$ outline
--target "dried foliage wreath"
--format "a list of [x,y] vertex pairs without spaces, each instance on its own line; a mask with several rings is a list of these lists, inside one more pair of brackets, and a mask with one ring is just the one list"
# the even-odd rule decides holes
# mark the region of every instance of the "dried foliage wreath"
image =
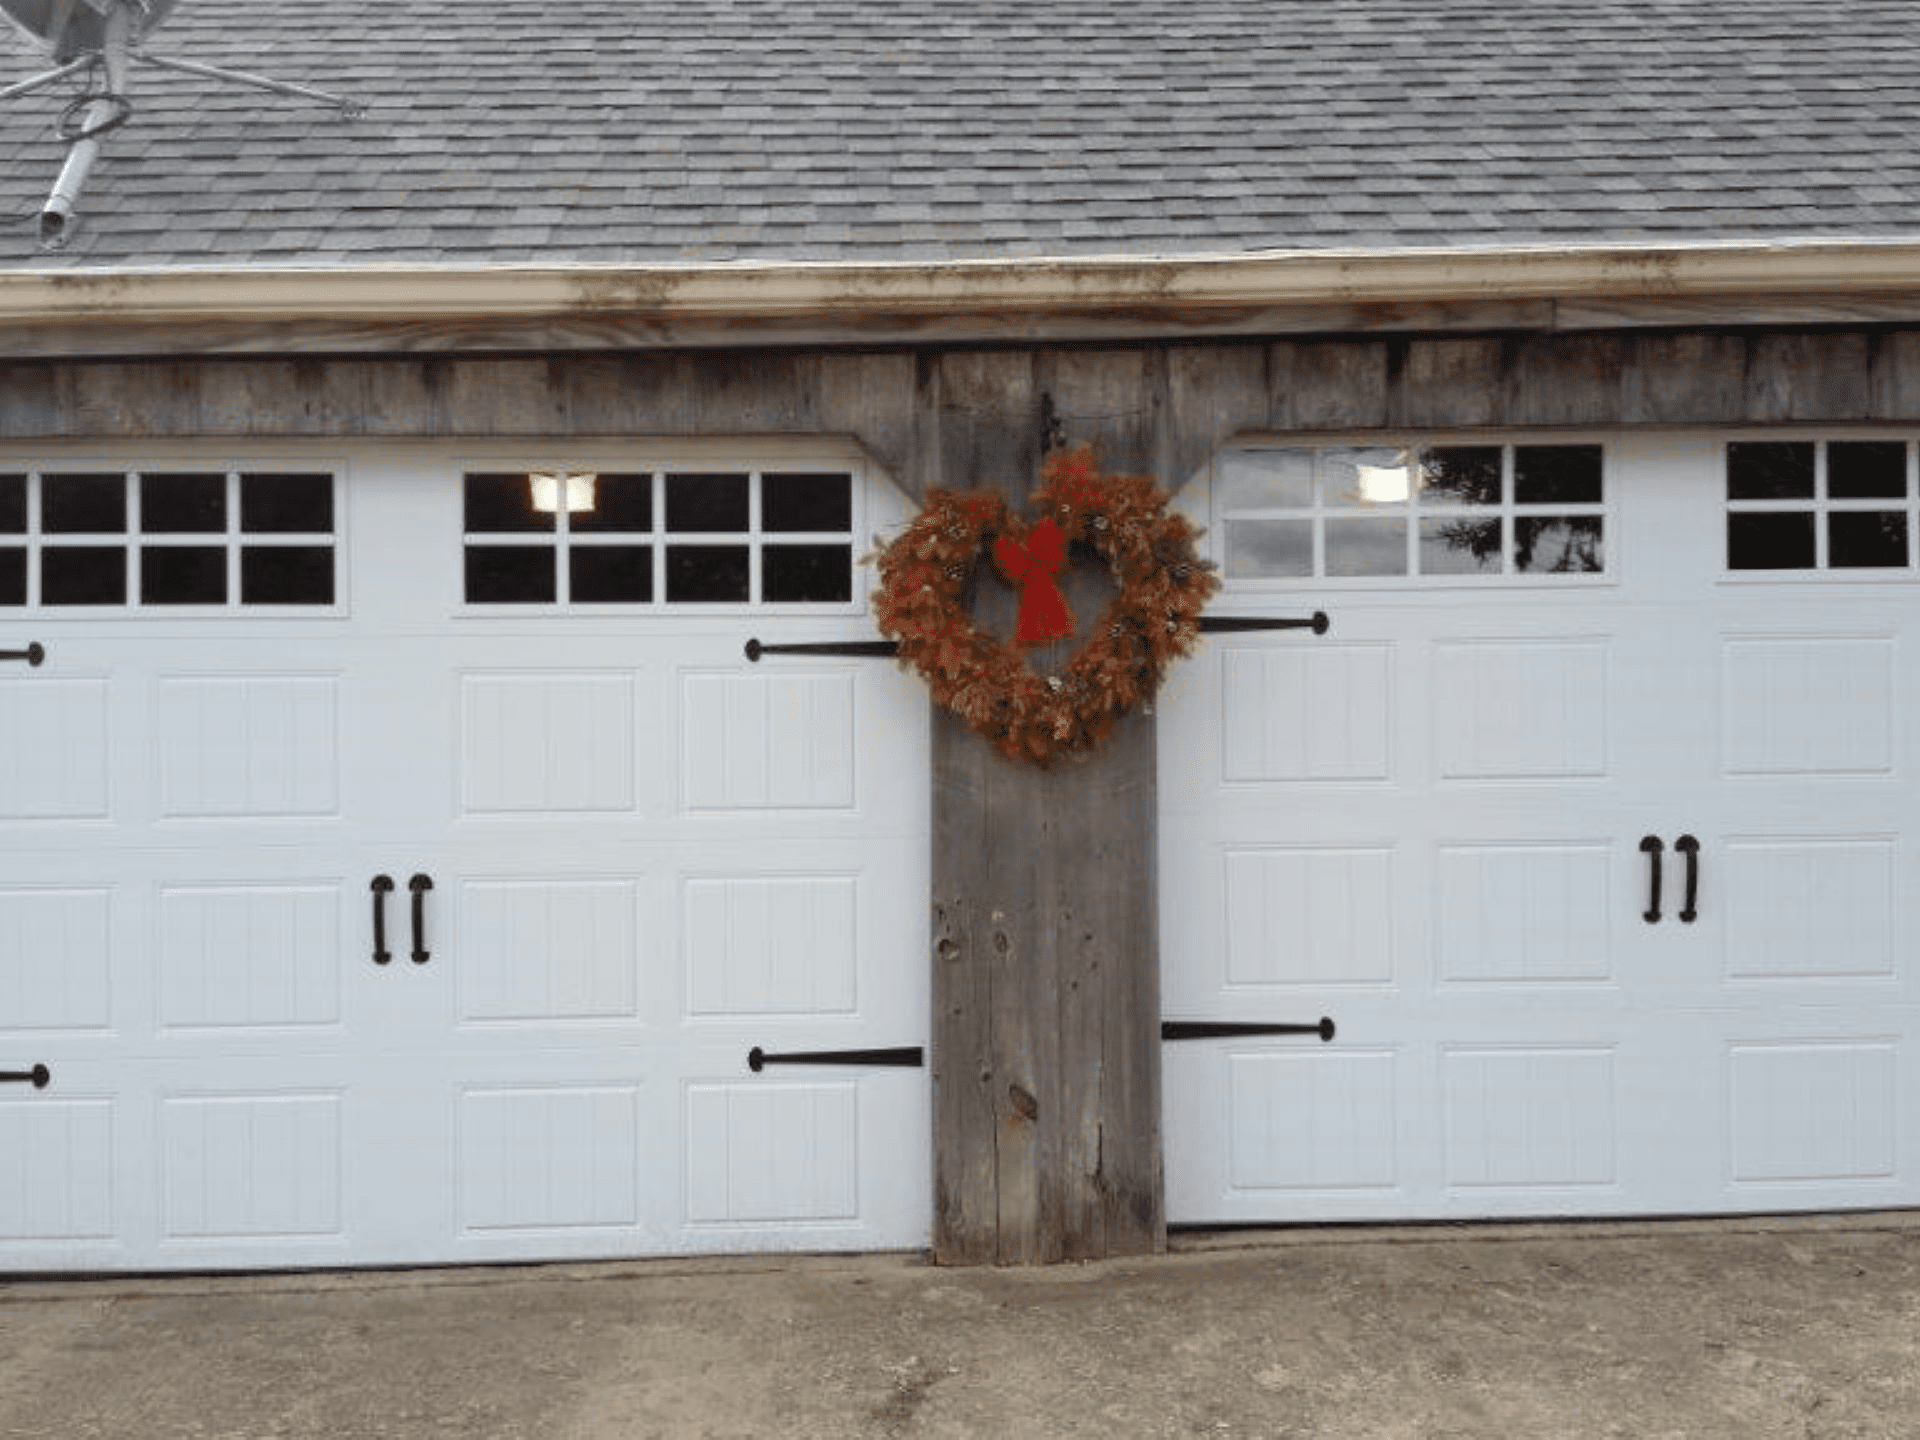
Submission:
[[[933,491],[915,521],[879,555],[881,586],[872,597],[878,629],[898,641],[901,660],[922,674],[936,703],[958,715],[1008,757],[1042,765],[1087,753],[1109,742],[1120,715],[1153,699],[1173,661],[1191,652],[1198,638],[1200,613],[1219,585],[1214,566],[1195,549],[1199,532],[1182,516],[1168,512],[1169,494],[1148,477],[1102,475],[1090,445],[1048,456],[1041,486],[1031,497],[1039,520],[1031,524],[993,490]],[[1062,673],[1041,675],[1028,663],[1022,649],[1073,634],[1076,626],[1052,575],[1067,568],[1076,546],[1106,564],[1118,590]],[[968,612],[981,560],[987,555],[1021,592],[1019,625],[1013,639],[977,628]]]

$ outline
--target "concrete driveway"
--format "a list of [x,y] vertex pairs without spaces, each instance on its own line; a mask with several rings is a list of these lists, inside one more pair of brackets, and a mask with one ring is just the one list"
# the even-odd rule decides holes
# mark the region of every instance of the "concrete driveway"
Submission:
[[1182,1237],[1166,1257],[1029,1271],[938,1271],[914,1256],[767,1258],[308,1276],[0,1282],[0,1436],[8,1440],[444,1436],[574,1440],[655,1437],[1513,1437],[1867,1437],[1920,1435],[1920,1215],[1660,1224],[1308,1230]]

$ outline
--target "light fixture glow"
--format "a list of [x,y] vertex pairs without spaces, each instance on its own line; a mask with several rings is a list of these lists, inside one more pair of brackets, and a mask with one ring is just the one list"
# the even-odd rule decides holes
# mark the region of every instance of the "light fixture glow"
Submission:
[[591,512],[595,507],[595,487],[597,476],[594,472],[566,471],[530,471],[531,503],[536,511],[551,513],[561,508],[564,493],[564,508],[570,513]]
[[1388,467],[1363,465],[1358,466],[1358,491],[1362,502],[1373,504],[1393,504],[1407,502],[1411,490],[1410,469],[1404,465]]

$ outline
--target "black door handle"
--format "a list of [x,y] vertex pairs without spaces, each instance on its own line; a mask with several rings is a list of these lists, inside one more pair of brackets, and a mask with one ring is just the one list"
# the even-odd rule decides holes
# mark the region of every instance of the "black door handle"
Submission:
[[1689,834],[1680,837],[1675,843],[1675,850],[1686,857],[1686,872],[1684,906],[1677,917],[1683,923],[1692,924],[1698,917],[1697,905],[1699,874],[1699,859],[1700,843],[1696,837]]
[[30,1083],[37,1089],[44,1089],[50,1083],[51,1075],[47,1066],[43,1064],[36,1064],[28,1071],[0,1071],[0,1083]]
[[1643,919],[1650,924],[1659,922],[1661,918],[1662,861],[1663,843],[1657,836],[1647,835],[1639,843],[1639,850],[1650,857],[1650,906],[1643,914]]
[[424,942],[424,894],[434,887],[431,878],[421,873],[416,873],[409,879],[408,886],[411,896],[411,911],[413,946],[411,958],[415,964],[424,964],[431,958]]
[[393,958],[386,945],[384,923],[384,896],[395,888],[391,877],[385,874],[375,875],[371,883],[374,947],[372,959],[376,965],[387,965]]

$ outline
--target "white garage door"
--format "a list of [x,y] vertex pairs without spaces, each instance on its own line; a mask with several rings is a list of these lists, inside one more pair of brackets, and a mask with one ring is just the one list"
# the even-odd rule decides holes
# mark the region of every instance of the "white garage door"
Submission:
[[925,1244],[929,1213],[925,1070],[897,1065],[748,1062],[753,1049],[777,1056],[916,1049],[926,1043],[927,723],[921,690],[889,665],[816,656],[747,663],[745,639],[823,641],[869,634],[854,539],[888,521],[889,492],[840,456],[600,457],[591,509],[534,508],[525,459],[412,454],[325,459],[131,460],[0,465],[0,642],[45,647],[42,664],[0,661],[0,1072],[47,1077],[0,1083],[0,1270],[330,1265]]
[[1335,1039],[1283,1035],[1170,1043],[1165,1051],[1168,1213],[1177,1222],[1799,1210],[1920,1204],[1920,1111],[1911,1105],[1916,1025],[1916,817],[1920,805],[1920,610],[1914,446],[1909,439],[1804,435],[1525,440],[1401,447],[1270,446],[1221,456],[1206,498],[1228,574],[1227,610],[1327,610],[1332,630],[1223,638],[1176,677],[1161,711],[1164,1004],[1168,1017],[1243,1023],[1335,1020]]

